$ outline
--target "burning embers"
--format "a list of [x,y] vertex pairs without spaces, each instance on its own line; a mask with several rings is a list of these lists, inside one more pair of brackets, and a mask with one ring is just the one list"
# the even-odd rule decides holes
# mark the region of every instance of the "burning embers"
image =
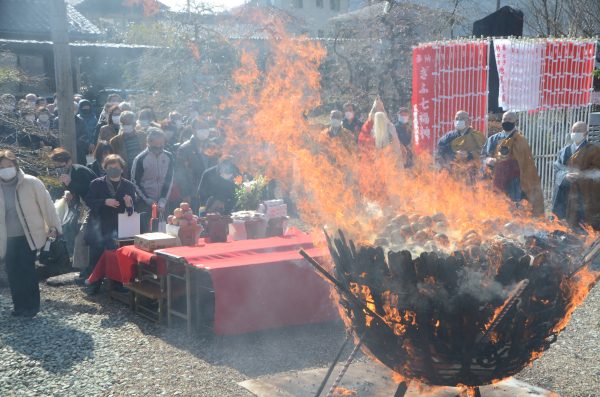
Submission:
[[[431,385],[455,386],[459,385],[472,386],[485,385],[515,374],[547,349],[567,323],[573,310],[581,303],[599,275],[587,269],[598,249],[598,244],[591,246],[582,258],[584,243],[577,238],[560,231],[517,237],[510,226],[492,238],[484,239],[474,231],[454,239],[443,232],[447,225],[442,214],[431,217],[397,217],[376,242],[389,246],[355,245],[353,241],[347,241],[341,231],[338,239],[327,238],[334,263],[342,315],[347,325],[362,341],[368,353],[404,377]],[[413,252],[422,251],[416,256],[405,248],[410,247]],[[395,248],[386,252],[390,245]]]

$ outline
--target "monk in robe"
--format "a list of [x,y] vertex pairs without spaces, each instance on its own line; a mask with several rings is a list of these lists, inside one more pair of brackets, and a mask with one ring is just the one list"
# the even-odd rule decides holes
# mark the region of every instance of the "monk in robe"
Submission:
[[471,127],[469,116],[466,111],[460,110],[455,114],[454,129],[448,132],[439,139],[437,146],[436,160],[439,166],[447,169],[459,179],[467,181],[468,184],[474,184],[480,169],[480,153],[485,142],[485,138],[482,133]]
[[516,112],[508,111],[503,114],[502,123],[503,130],[489,137],[482,151],[484,162],[491,174],[493,186],[510,197],[513,201],[519,202],[524,198],[530,203],[534,216],[544,216],[544,203],[540,180],[527,139],[523,135],[517,128],[518,118]]
[[589,224],[596,230],[600,230],[600,147],[588,141],[588,128],[584,122],[578,121],[571,127],[570,139],[572,143],[563,148],[559,153],[554,165],[556,171],[553,196],[553,213],[562,219],[566,220],[571,227],[577,228],[582,224]]

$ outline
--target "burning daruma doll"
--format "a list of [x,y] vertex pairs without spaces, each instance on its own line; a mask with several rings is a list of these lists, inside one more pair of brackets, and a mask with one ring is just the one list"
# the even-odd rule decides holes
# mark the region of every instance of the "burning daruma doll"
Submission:
[[503,114],[502,124],[503,131],[497,133],[488,138],[482,152],[485,159],[485,164],[491,172],[494,187],[503,192],[516,202],[525,199],[531,204],[534,216],[544,215],[544,206],[540,180],[528,142],[521,132],[517,129],[518,119],[516,112],[508,111]]

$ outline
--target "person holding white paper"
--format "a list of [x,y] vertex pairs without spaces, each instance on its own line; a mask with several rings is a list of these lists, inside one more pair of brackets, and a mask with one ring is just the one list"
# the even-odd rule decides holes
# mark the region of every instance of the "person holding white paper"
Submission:
[[[127,213],[129,216],[133,215],[133,203],[135,199],[136,189],[132,182],[122,177],[122,173],[125,168],[125,163],[119,155],[111,154],[104,159],[103,166],[106,172],[106,176],[93,180],[85,200],[90,210],[89,224],[85,238],[90,247],[90,259],[87,271],[88,276],[92,271],[105,250],[112,250],[117,248],[116,243],[117,234],[119,226],[118,221],[119,214]],[[91,286],[90,293],[96,293],[100,287],[100,283],[96,283]]]

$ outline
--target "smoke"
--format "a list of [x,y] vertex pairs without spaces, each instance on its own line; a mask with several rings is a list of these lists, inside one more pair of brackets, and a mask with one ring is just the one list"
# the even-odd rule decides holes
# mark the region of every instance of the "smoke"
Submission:
[[490,278],[490,276],[483,272],[472,269],[462,269],[459,274],[458,289],[458,295],[468,295],[483,303],[488,303],[499,299],[502,300],[506,299],[509,289],[505,289],[502,284]]

